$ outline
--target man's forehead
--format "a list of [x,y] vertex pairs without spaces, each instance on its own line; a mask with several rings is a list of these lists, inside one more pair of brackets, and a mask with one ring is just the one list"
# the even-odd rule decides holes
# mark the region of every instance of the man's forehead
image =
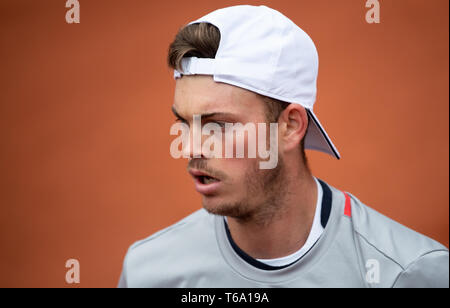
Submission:
[[177,110],[180,113],[193,113],[216,112],[222,112],[233,109],[236,109],[236,104],[233,100],[226,96],[216,95],[209,95],[208,93],[196,92],[193,91],[192,93],[185,92],[180,95],[176,94],[174,100],[173,109]]
[[212,77],[208,76],[185,76],[177,80],[175,90],[174,103],[173,108],[180,114],[184,113],[193,114],[228,112],[240,113],[244,112],[250,108],[257,109],[256,104],[260,104],[258,96],[254,93],[234,86],[214,81]]

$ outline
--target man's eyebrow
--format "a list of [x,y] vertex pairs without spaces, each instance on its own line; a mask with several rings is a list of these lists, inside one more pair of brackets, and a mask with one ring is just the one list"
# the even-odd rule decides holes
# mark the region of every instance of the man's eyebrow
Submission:
[[176,117],[179,119],[183,119],[184,121],[184,118],[178,114],[178,113],[174,106],[172,106],[172,109],[171,107],[173,113],[175,116]]
[[234,114],[225,112],[212,112],[214,113],[201,114],[202,119],[209,118],[216,116],[234,116]]
[[[214,112],[210,113],[200,114],[202,119],[205,119],[210,118],[216,116],[234,116],[234,114],[226,112]],[[172,107],[172,111],[177,118],[181,119],[185,120],[184,119],[177,111],[173,105]]]

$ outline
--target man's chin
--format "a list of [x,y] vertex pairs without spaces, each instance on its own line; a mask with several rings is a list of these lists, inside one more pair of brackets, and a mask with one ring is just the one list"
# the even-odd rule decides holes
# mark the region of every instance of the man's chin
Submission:
[[202,205],[204,209],[208,212],[212,214],[224,216],[229,216],[225,214],[233,211],[232,206],[227,202],[216,196],[203,196],[202,199]]
[[216,200],[212,198],[207,198],[203,197],[203,208],[208,212],[215,215],[233,217],[237,218],[247,216],[248,214],[243,204],[239,202],[228,202],[224,200]]

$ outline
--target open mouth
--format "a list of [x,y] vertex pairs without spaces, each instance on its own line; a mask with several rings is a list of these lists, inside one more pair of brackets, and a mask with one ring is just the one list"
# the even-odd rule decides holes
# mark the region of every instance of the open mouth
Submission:
[[194,179],[200,184],[204,184],[205,185],[215,183],[221,181],[217,178],[213,177],[207,173],[205,172],[194,169],[190,169],[189,172]]
[[222,183],[220,179],[213,177],[209,174],[205,172],[195,169],[188,169],[189,172],[195,181],[195,187],[197,191],[205,196],[209,196],[209,197],[217,195],[221,190]]
[[196,177],[199,181],[200,183],[205,184],[210,184],[216,182],[220,181],[219,180],[215,178],[208,176],[196,176]]

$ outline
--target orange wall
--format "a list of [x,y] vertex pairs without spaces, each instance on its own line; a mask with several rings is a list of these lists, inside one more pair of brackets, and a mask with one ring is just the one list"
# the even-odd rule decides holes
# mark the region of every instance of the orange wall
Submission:
[[[131,243],[175,222],[201,206],[199,198],[185,169],[186,161],[172,159],[168,150],[173,137],[169,135],[174,82],[165,62],[167,47],[180,26],[217,8],[244,3],[240,1],[99,1],[81,1],[81,24],[65,23],[65,1],[1,0],[0,5],[0,172],[0,250],[0,287],[65,287],[65,260],[75,258],[81,262],[81,287],[112,287],[116,285],[126,249]],[[313,173],[337,188],[351,192],[369,206],[449,246],[449,57],[448,0],[381,1],[381,24],[365,23],[365,1],[294,0],[248,1],[252,4],[266,4],[286,14],[312,37],[319,51],[320,64],[316,112],[342,154],[340,162],[322,153],[308,152]]]

